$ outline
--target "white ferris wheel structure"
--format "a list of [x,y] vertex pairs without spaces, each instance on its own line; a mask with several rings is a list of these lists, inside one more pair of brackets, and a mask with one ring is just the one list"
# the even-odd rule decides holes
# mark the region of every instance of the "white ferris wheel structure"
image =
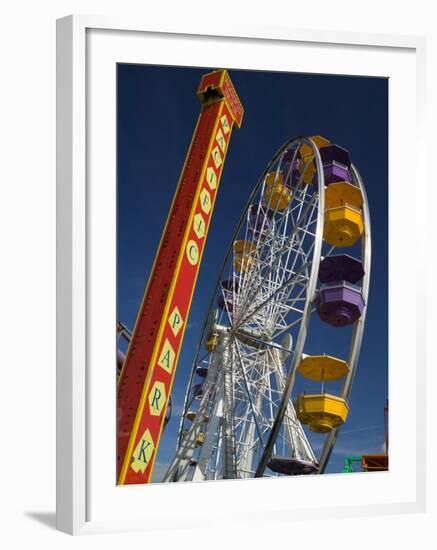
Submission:
[[[350,394],[357,367],[364,327],[369,288],[371,245],[369,210],[363,181],[345,150],[316,135],[312,138],[300,137],[290,140],[275,154],[250,196],[231,239],[208,310],[193,362],[181,418],[176,452],[163,481],[210,480],[324,473],[340,427],[347,417]],[[305,349],[313,315],[342,331],[345,325],[351,326],[349,342],[342,358],[329,356],[323,348],[315,356],[307,355]],[[297,377],[304,377],[319,389],[315,392],[294,395]],[[316,450],[311,443],[310,432],[318,433],[323,442]],[[354,246],[354,257],[344,254],[347,246]]]

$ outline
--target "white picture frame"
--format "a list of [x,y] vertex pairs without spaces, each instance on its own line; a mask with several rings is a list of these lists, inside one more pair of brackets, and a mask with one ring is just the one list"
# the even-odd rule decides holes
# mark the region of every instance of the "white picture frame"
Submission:
[[[344,483],[343,476],[320,476],[287,480],[301,496],[298,505],[281,496],[277,485],[265,480],[236,483],[157,485],[140,488],[116,488],[108,476],[111,466],[99,477],[92,448],[101,443],[105,457],[115,441],[115,415],[114,396],[107,396],[111,381],[101,383],[102,410],[114,410],[107,429],[94,430],[97,418],[93,358],[93,341],[108,341],[108,330],[93,330],[99,303],[92,303],[95,277],[90,256],[98,239],[93,220],[99,215],[109,232],[114,230],[115,119],[108,121],[98,149],[93,149],[100,122],[108,119],[112,103],[115,116],[114,62],[153,62],[157,64],[190,64],[229,67],[230,51],[235,55],[235,67],[285,68],[279,59],[273,67],[271,52],[277,48],[300,48],[293,71],[317,72],[316,57],[329,48],[330,61],[321,72],[380,75],[391,78],[390,107],[390,187],[395,177],[401,191],[409,178],[421,195],[425,188],[424,165],[424,120],[425,40],[419,37],[310,31],[282,28],[212,26],[208,28],[185,27],[91,16],[73,15],[57,21],[57,529],[72,534],[159,528],[190,525],[190,516],[184,513],[182,502],[193,503],[201,494],[212,502],[211,506],[222,507],[225,499],[238,503],[239,495],[253,505],[246,510],[251,522],[257,522],[257,509],[266,521],[286,512],[297,519],[325,517],[338,514],[357,515],[424,511],[426,499],[425,428],[426,407],[425,394],[426,357],[424,309],[426,289],[416,281],[416,292],[408,311],[413,316],[416,330],[412,339],[394,316],[393,296],[402,291],[403,280],[390,283],[390,381],[395,380],[392,362],[399,360],[406,369],[413,362],[414,375],[404,386],[390,385],[391,427],[391,470],[386,474],[366,479],[365,496],[361,475],[353,476]],[[406,444],[396,435],[399,430],[407,430],[410,449],[414,448],[414,470],[399,483],[399,474],[405,464],[401,456]],[[402,229],[401,212],[410,198],[390,192],[390,228]],[[406,151],[397,134],[410,131],[409,146],[415,142],[416,162],[401,172],[396,162]],[[123,516],[122,511],[131,499],[135,509],[148,509],[147,497],[157,503],[169,503],[165,521],[151,510]],[[402,402],[414,386],[415,392],[410,395],[414,409],[409,418],[402,416]],[[103,197],[102,190],[92,187],[96,172],[107,181],[110,195]],[[394,240],[390,248],[390,270],[401,262],[399,247]],[[218,510],[202,519],[204,525],[218,524],[223,519]],[[259,492],[274,496],[275,507],[259,503]],[[101,97],[102,89],[109,92],[94,115],[95,97]],[[425,266],[425,245],[418,244],[416,250]],[[110,293],[114,290],[115,272],[103,290]],[[416,218],[410,222],[417,230],[421,223],[416,206]],[[112,249],[101,261],[113,262],[114,253]],[[306,488],[318,498],[303,499]],[[321,496],[330,492],[338,495],[327,501]],[[112,150],[113,162],[102,164]],[[142,41],[148,40],[160,46],[154,49]],[[402,354],[396,349],[396,342],[403,342]],[[257,52],[254,60],[248,53],[255,48]],[[215,57],[217,43],[224,47]],[[228,517],[232,518],[232,507],[229,503]],[[375,489],[378,485],[380,494],[376,499]],[[396,116],[403,109],[403,119]]]

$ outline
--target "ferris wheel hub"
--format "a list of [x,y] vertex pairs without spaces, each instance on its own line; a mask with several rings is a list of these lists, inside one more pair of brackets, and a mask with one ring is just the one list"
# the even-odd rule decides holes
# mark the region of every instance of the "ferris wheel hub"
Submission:
[[247,345],[256,349],[264,349],[268,348],[271,344],[270,339],[264,334],[251,329],[238,328],[235,332],[235,336],[237,337],[239,341]]

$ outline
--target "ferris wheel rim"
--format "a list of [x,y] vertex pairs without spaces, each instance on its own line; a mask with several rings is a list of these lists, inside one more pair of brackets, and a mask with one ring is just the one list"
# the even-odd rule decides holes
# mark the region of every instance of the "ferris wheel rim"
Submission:
[[[364,270],[364,274],[361,287],[364,300],[364,309],[354,328],[348,360],[350,371],[344,383],[341,394],[344,399],[349,400],[351,391],[356,373],[362,342],[367,311],[370,282],[371,264],[371,222],[367,195],[363,180],[357,168],[352,163],[351,168],[353,177],[360,189],[364,199],[362,209],[364,217],[364,230],[361,243],[361,255],[364,261],[363,266]],[[319,459],[319,474],[324,473],[341,428],[337,427],[328,436],[325,441]]]

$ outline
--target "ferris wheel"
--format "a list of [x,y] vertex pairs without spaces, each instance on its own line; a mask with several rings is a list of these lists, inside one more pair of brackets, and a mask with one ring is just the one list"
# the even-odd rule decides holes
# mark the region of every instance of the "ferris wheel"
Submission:
[[[206,480],[323,473],[335,444],[339,428],[348,418],[350,393],[357,366],[364,327],[369,286],[371,251],[370,222],[365,190],[361,177],[351,161],[348,151],[320,136],[293,138],[276,153],[251,194],[234,233],[220,272],[194,358],[182,413],[176,452],[163,481]],[[344,351],[342,355],[331,355],[329,349],[316,349],[328,341],[321,337],[314,345],[317,353],[307,354],[306,346],[315,322],[322,329],[343,331]],[[313,433],[319,438],[316,446],[311,442]],[[295,392],[297,385],[304,389],[300,393]]]

